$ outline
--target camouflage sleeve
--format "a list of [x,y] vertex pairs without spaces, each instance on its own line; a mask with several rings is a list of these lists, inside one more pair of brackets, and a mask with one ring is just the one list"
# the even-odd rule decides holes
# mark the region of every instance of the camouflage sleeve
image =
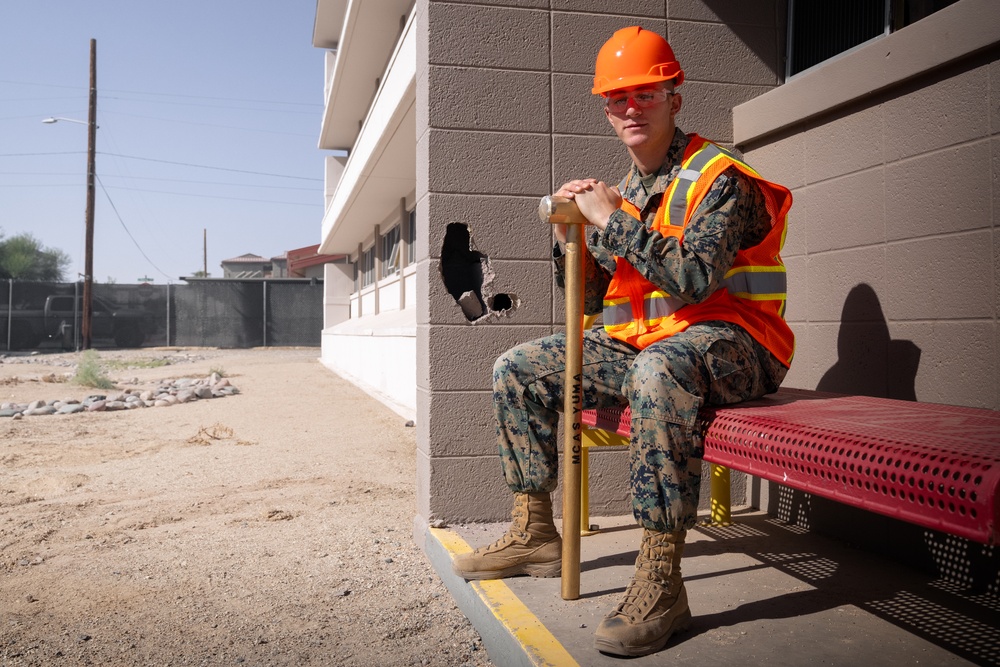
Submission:
[[735,168],[730,167],[716,179],[685,229],[683,239],[654,232],[643,223],[620,210],[612,216],[601,240],[603,247],[612,254],[624,257],[649,281],[667,293],[687,303],[700,303],[714,292],[732,265],[737,251],[742,247],[750,247],[761,241],[771,228],[763,195],[759,187]]
[[[587,247],[588,251],[584,256],[584,284],[585,288],[584,303],[584,312],[588,315],[599,314],[603,308],[603,299],[614,272],[616,263],[613,255],[601,246],[599,229],[588,227]],[[553,253],[556,281],[559,288],[565,289],[565,256],[561,253],[557,244],[554,248]]]

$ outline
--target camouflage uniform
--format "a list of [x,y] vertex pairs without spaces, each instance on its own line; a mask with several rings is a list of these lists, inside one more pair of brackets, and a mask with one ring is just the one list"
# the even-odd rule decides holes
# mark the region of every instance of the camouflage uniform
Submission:
[[[741,402],[776,390],[787,369],[740,326],[722,321],[700,323],[640,350],[609,336],[602,327],[585,331],[583,347],[583,409],[630,406],[632,414],[630,445],[631,489],[635,519],[647,529],[670,532],[695,526],[703,451],[702,425],[697,417],[700,406]],[[585,255],[585,312],[599,313],[615,267],[614,255],[624,257],[653,284],[689,303],[699,303],[716,290],[739,249],[760,243],[771,227],[761,191],[734,168],[718,177],[684,232],[683,245],[677,237],[660,235],[650,229],[663,193],[678,171],[688,139],[677,129],[663,167],[644,182],[634,165],[622,194],[640,210],[641,221],[618,209],[602,233],[595,230],[588,240],[589,253]],[[508,486],[515,492],[551,492],[557,486],[558,452],[556,429],[564,395],[565,335],[556,334],[514,347],[499,358],[494,366],[494,401],[502,466]],[[563,257],[554,249],[557,280],[562,287]]]

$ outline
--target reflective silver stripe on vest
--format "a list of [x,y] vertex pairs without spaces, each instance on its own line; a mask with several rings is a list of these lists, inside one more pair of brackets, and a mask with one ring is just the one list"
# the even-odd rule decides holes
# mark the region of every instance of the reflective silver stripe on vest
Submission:
[[675,184],[667,212],[668,218],[667,223],[676,226],[681,226],[685,224],[687,208],[687,194],[691,187],[702,175],[702,171],[712,159],[725,152],[715,144],[707,143],[705,147],[696,152],[683,167],[675,178]]
[[741,271],[732,273],[721,282],[730,293],[765,294],[785,294],[787,290],[786,271]]
[[626,324],[633,321],[631,303],[627,301],[623,303],[615,305],[605,305],[603,311],[603,321],[605,325],[612,326]]
[[670,316],[686,304],[682,301],[674,297],[646,295],[644,299],[644,315],[646,320],[653,320]]

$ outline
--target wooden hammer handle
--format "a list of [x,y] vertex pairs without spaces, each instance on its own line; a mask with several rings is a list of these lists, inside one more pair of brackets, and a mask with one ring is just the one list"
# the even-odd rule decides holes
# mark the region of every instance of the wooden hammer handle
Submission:
[[573,200],[552,195],[542,198],[539,208],[539,215],[542,220],[554,224],[566,224],[565,271],[566,334],[566,350],[564,396],[564,439],[562,463],[563,479],[563,531],[561,595],[564,600],[578,600],[580,589],[580,537],[582,438],[582,357],[584,288],[583,281],[584,226],[587,221]]

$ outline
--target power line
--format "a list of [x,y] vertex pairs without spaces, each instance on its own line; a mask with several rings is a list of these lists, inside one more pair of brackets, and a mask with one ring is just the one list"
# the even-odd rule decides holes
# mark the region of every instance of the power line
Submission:
[[273,177],[312,181],[321,182],[324,180],[319,178],[297,176],[238,169],[172,161],[113,153],[108,153],[100,152],[100,154],[115,157],[168,164],[174,165],[223,171]]
[[[237,102],[273,104],[296,106],[303,106],[322,107],[322,104],[305,102],[284,101],[234,98],[211,96],[204,96],[173,93],[105,89],[101,89],[102,99],[105,97],[103,93],[112,93],[184,98]],[[87,89],[77,85],[66,85],[6,80],[0,79],[0,83],[69,89],[83,91]]]
[[[247,198],[180,192],[138,188],[111,185],[107,187],[111,189],[136,192],[216,199],[245,202],[318,207],[321,203],[294,202]],[[34,188],[79,187],[80,183],[58,183],[54,184],[0,184],[0,188]],[[255,187],[267,187],[265,186],[251,186]]]
[[0,153],[0,157],[14,157],[37,156],[66,155],[82,154],[86,151],[64,151],[60,152],[49,152],[27,153],[5,153],[7,154]]
[[124,222],[108,192],[100,178],[96,177],[99,184],[117,218],[128,236],[132,241],[135,246],[150,265],[170,281],[171,276],[163,271],[147,256],[133,236]]
[[321,206],[321,203],[315,203],[295,202],[255,199],[214,195],[177,192],[135,188],[120,186],[108,186],[112,189],[139,192],[205,198],[219,199],[235,201],[300,206]]
[[[316,192],[316,187],[283,186],[228,182],[221,182],[198,180],[135,176],[120,174],[105,174],[105,178],[118,178],[136,180],[161,181],[165,182],[240,187],[251,187],[257,189],[270,189],[293,190]],[[77,172],[22,172],[0,171],[0,175],[13,176],[78,176]],[[9,184],[0,184],[0,187],[20,187],[23,185]],[[23,187],[35,187],[35,184],[28,184]],[[45,187],[47,184],[36,184],[41,187]]]
[[0,102],[13,102],[36,101],[45,101],[68,100],[79,100],[79,96],[61,96],[57,97],[48,97],[26,98],[10,98],[0,99]]
[[70,85],[50,84],[34,82],[17,81],[9,80],[0,80],[0,83],[5,83],[9,84],[56,88],[70,89],[79,90],[87,90],[78,85]]
[[226,101],[255,103],[276,104],[282,104],[298,106],[308,106],[321,107],[324,105],[317,103],[284,101],[248,99],[191,95],[186,94],[155,92],[134,91],[122,90],[107,90],[107,92],[133,94],[155,96],[159,96]]
[[[0,117],[0,121],[16,120],[27,119],[38,119],[42,114],[35,113],[22,115],[12,116]],[[79,112],[63,112],[57,115],[74,115]]]
[[[139,205],[138,217],[145,224],[147,217],[155,223],[147,228],[154,240],[156,247],[164,250],[167,246],[162,237],[162,232],[169,230],[170,226],[161,224],[159,220],[160,207],[150,206],[145,197],[140,194],[131,200]],[[131,175],[127,174],[126,162],[112,158],[109,163],[115,168],[115,173],[109,173],[105,170],[105,177],[111,175],[122,178],[127,178],[126,183],[132,184]],[[111,149],[116,152],[120,151],[114,132],[107,128],[105,134],[105,141],[110,144]],[[172,255],[172,264],[177,265],[176,256]]]
[[41,187],[78,187],[81,183],[54,183],[50,184],[0,184],[0,187],[7,188],[27,188],[32,187],[36,188]]
[[173,119],[116,111],[111,111],[105,110],[103,114],[108,114],[126,116],[144,119],[198,126],[230,129],[243,131],[275,134],[313,138],[315,135],[311,134],[287,132],[272,130],[240,127],[236,126],[188,121]]
[[[276,113],[295,114],[302,114],[315,115],[317,110],[298,110],[276,109],[268,109],[218,104],[197,104],[189,102],[185,102],[158,100],[150,100],[122,97],[111,95],[102,95],[102,100],[111,100],[142,103],[149,104],[183,106],[204,108],[225,109],[238,109],[244,111],[256,111]],[[271,102],[271,104],[284,104],[281,102]]]

